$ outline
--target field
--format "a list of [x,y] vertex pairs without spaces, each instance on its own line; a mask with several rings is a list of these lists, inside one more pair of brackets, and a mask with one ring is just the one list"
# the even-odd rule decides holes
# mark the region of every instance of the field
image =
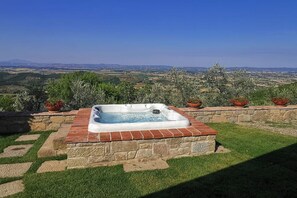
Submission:
[[[50,69],[26,68],[0,68],[0,94],[13,94],[25,90],[27,86],[29,86],[32,81],[37,80],[43,83],[50,79],[57,79],[63,74],[77,71],[79,70],[64,69],[54,70]],[[164,82],[164,75],[166,75],[166,71],[160,72],[154,71],[118,71],[110,70],[104,69],[106,70],[95,70],[93,71],[103,78],[103,80],[107,80],[107,81],[112,79],[118,81],[129,81],[133,83],[147,83]],[[272,86],[288,84],[293,83],[297,81],[297,73],[293,73],[261,72],[250,72],[250,74],[253,79],[258,87],[263,87],[263,88]],[[203,71],[196,72],[197,78],[202,78]]]

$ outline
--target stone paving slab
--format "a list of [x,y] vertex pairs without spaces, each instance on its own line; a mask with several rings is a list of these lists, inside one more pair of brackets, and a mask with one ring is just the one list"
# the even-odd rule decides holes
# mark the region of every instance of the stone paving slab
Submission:
[[1,198],[4,197],[12,195],[23,191],[24,190],[24,186],[22,180],[16,180],[16,181],[5,183],[0,185],[0,196]]
[[221,145],[219,145],[216,150],[215,153],[227,153],[232,152],[230,150]]
[[69,130],[71,126],[70,124],[63,124],[59,129],[57,132],[51,133],[47,139],[39,150],[37,154],[39,158],[44,157],[48,157],[61,155],[66,154],[67,150],[67,144],[65,143],[65,139]]
[[33,162],[28,162],[24,163],[8,164],[0,164],[0,178],[13,177],[18,177],[23,176],[23,174],[27,172],[30,167],[32,163]]
[[28,144],[24,145],[13,145],[9,146],[6,148],[5,148],[3,153],[0,153],[0,158],[11,157],[19,157],[25,155],[28,151],[33,145],[34,144]]
[[41,165],[37,171],[37,173],[51,172],[62,171],[66,170],[67,164],[67,160],[63,160],[57,161],[59,160],[54,160],[52,161],[46,161]]
[[47,139],[43,144],[37,153],[38,157],[39,158],[43,157],[47,157],[56,156],[56,152],[53,147],[53,141],[55,136],[57,132],[52,132],[54,133],[51,133]]
[[165,169],[169,167],[169,166],[166,161],[165,161],[161,159],[156,159],[158,160],[146,161],[142,162],[136,161],[130,162],[123,165],[124,171],[126,172],[139,171],[152,170],[161,169]]
[[40,136],[40,134],[33,134],[29,135],[22,135],[15,140],[16,141],[26,141],[37,140]]

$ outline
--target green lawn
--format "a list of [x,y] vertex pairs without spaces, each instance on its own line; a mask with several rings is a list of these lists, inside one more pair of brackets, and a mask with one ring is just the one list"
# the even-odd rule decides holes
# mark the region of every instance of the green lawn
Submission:
[[[219,134],[217,140],[223,145],[231,150],[231,153],[219,154],[213,154],[205,156],[174,159],[168,161],[170,168],[164,170],[124,173],[122,166],[104,167],[68,170],[63,172],[36,174],[35,172],[42,161],[48,159],[37,160],[29,171],[23,178],[25,186],[25,191],[12,197],[132,197],[139,197],[143,196],[152,197],[264,197],[293,197],[297,195],[297,138],[269,133],[264,131],[231,124],[210,124],[210,126],[218,130]],[[36,159],[36,155],[37,149],[50,133],[45,133],[35,144],[34,148],[30,150],[27,157],[16,159],[4,159],[10,163],[17,161],[24,161]],[[7,142],[0,138],[0,150],[9,141],[13,140],[17,136],[9,136],[4,138]]]

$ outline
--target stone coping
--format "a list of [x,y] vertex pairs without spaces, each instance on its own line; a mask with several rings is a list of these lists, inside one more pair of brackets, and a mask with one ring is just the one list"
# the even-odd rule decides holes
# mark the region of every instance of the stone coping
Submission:
[[188,118],[191,124],[189,127],[183,128],[152,130],[130,131],[119,131],[111,132],[93,133],[88,131],[88,126],[91,110],[91,108],[84,108],[79,110],[75,118],[68,134],[65,140],[66,143],[91,143],[100,142],[123,141],[137,140],[160,139],[167,138],[184,137],[201,136],[212,135],[216,135],[217,131],[207,126],[203,123],[197,120],[176,107],[171,106],[169,107],[184,116]]
[[72,111],[58,112],[0,112],[0,117],[16,117],[33,116],[73,116],[77,114],[78,110],[70,110]]
[[236,111],[253,110],[292,110],[297,109],[297,105],[290,105],[286,106],[250,106],[242,108],[242,107],[227,106],[223,107],[207,107],[196,109],[198,108],[179,108],[183,111],[188,112],[207,111]]

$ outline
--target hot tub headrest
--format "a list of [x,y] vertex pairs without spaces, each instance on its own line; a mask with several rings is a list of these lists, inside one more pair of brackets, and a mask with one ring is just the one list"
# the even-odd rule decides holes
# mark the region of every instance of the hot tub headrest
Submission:
[[153,114],[160,114],[160,110],[158,109],[153,109],[152,113],[153,111]]

